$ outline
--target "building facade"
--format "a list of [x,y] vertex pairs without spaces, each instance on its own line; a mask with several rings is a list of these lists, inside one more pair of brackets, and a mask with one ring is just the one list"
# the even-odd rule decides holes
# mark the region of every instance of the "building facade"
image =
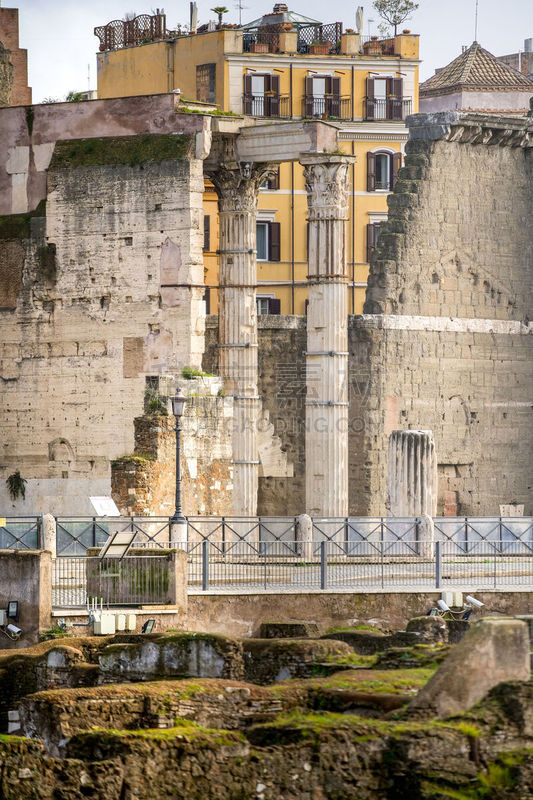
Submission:
[[[194,35],[180,35],[166,30],[164,15],[138,17],[130,22],[117,21],[94,30],[101,42],[98,57],[98,98],[176,91],[191,101],[191,109],[207,113],[254,116],[265,121],[321,118],[339,128],[339,152],[357,157],[348,174],[349,216],[347,228],[348,312],[362,313],[370,255],[377,242],[380,223],[387,218],[387,196],[393,188],[407,136],[404,119],[418,110],[418,36],[406,33],[387,39],[362,36],[338,23],[325,24],[291,13],[280,3],[273,12],[241,29],[200,30]],[[282,162],[276,175],[262,187],[258,203],[257,242],[258,313],[304,314],[306,310],[308,257],[307,200],[303,170],[299,164]],[[218,312],[218,228],[217,195],[207,181],[204,197],[204,261],[208,312]]]

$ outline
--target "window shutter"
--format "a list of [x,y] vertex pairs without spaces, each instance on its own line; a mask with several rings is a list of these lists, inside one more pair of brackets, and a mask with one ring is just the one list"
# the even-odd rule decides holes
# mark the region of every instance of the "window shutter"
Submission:
[[210,251],[210,215],[204,215],[204,236],[203,251]]
[[400,78],[392,78],[387,80],[387,88],[389,95],[389,119],[396,120],[401,120],[403,116],[402,111],[403,87],[403,80]]
[[244,113],[248,115],[252,115],[252,76],[247,74],[244,77]]
[[367,191],[372,192],[376,190],[376,158],[374,153],[368,152],[367,155]]
[[306,257],[308,261],[309,255],[309,222],[307,222],[306,225]]
[[272,117],[279,117],[280,109],[279,86],[279,75],[271,75],[269,82],[269,90],[275,93],[269,96],[269,104],[268,115]]
[[280,166],[278,165],[274,174],[269,180],[269,188],[272,190],[279,190],[280,184]]
[[280,305],[280,299],[274,298],[269,298],[268,307],[269,305],[268,314],[279,315],[281,314]]
[[278,262],[280,261],[280,223],[270,222],[269,225],[269,250],[268,259],[269,261]]
[[305,77],[305,118],[313,118],[313,77]]
[[375,82],[373,78],[366,78],[366,119],[374,119],[375,117],[374,88]]
[[210,315],[210,288],[206,286],[204,293],[204,298],[206,310],[206,315]]
[[402,164],[402,156],[401,152],[396,152],[398,153],[394,153],[391,159],[391,169],[390,186],[391,190],[393,190],[398,176],[398,172]]
[[367,260],[370,264],[372,253],[375,247],[375,241],[376,237],[375,236],[376,232],[374,224],[367,224]]
[[331,100],[330,113],[332,116],[339,117],[340,115],[340,77],[331,77],[331,90],[332,96]]

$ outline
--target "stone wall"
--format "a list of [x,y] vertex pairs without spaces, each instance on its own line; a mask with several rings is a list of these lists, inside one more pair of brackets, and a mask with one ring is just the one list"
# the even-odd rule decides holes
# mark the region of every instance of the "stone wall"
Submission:
[[17,8],[0,8],[0,41],[10,53],[10,61],[12,65],[12,71],[11,90],[8,104],[15,106],[30,104],[32,99],[32,91],[28,84],[27,50],[19,48],[19,12]]
[[533,512],[530,480],[533,425],[531,414],[532,368],[531,305],[533,282],[533,241],[531,229],[532,188],[531,122],[478,115],[441,114],[412,117],[405,165],[389,201],[389,220],[383,233],[371,269],[364,316],[352,321],[351,348],[361,370],[368,368],[368,387],[365,397],[352,404],[352,414],[362,418],[362,431],[353,439],[352,464],[353,510],[361,514],[379,514],[385,512],[387,437],[393,428],[432,429],[439,463],[439,512],[475,515],[498,515],[500,503],[524,502],[526,515]]
[[[285,455],[290,464],[292,474],[278,475],[265,475],[260,468],[258,495],[258,515],[292,515],[302,513],[305,507],[305,361],[306,334],[305,317],[272,315],[258,316],[259,366],[259,393],[262,399],[262,408],[259,422],[260,450],[262,434],[267,434],[271,441],[275,437],[278,454]],[[203,364],[205,370],[216,373],[218,368],[218,316],[210,316],[206,322],[206,343]]]
[[[199,366],[203,347],[204,302],[202,298],[202,162],[194,158],[194,136],[186,135],[112,138],[57,145],[49,171],[46,212],[3,218],[0,230],[5,279],[0,300],[0,366],[3,440],[0,455],[0,504],[5,511],[18,514],[46,510],[55,513],[91,513],[88,495],[110,494],[110,460],[133,451],[133,419],[143,411],[146,374],[178,373],[185,365]],[[26,500],[10,501],[4,480],[17,469],[28,480]]]
[[[182,504],[185,515],[232,515],[232,434],[233,406],[232,399],[221,396],[221,382],[213,378],[179,381],[187,400],[182,420],[181,449]],[[148,393],[145,405],[149,412],[134,420],[135,434],[134,453],[112,462],[111,493],[121,513],[127,514],[171,516],[174,510],[176,449],[175,419],[155,393]],[[171,381],[151,377],[152,392],[163,391],[167,397],[174,391]],[[155,410],[149,411],[150,404],[156,405]]]
[[0,550],[0,609],[6,610],[9,601],[19,601],[19,618],[17,622],[9,620],[22,629],[21,637],[14,641],[7,639],[4,633],[0,634],[0,648],[24,648],[38,641],[39,632],[49,627],[52,607],[52,562],[51,555],[48,551],[16,550]]
[[0,106],[5,106],[10,104],[13,86],[13,66],[11,62],[11,52],[3,46],[1,39],[0,40]]

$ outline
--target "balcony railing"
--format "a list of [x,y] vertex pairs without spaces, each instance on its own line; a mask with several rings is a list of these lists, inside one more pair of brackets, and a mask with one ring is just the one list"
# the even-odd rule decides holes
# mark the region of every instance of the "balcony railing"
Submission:
[[[339,52],[343,26],[341,22],[329,23],[331,24],[313,25],[298,28],[298,38],[297,49],[299,54],[335,54]],[[325,45],[325,52],[316,52],[315,45]]]
[[252,95],[247,94],[243,95],[243,113],[247,115],[262,117],[283,118],[290,118],[290,99],[288,95],[271,95],[267,93],[266,94]]
[[243,34],[243,52],[258,53],[275,53],[279,52],[279,33],[258,31],[256,32]]
[[361,36],[360,41],[361,51],[363,55],[395,55],[395,38],[380,39],[375,36]]
[[313,118],[326,119],[331,118],[335,119],[348,120],[352,118],[351,107],[351,99],[348,95],[343,97],[337,96],[325,96],[319,97],[306,95],[302,100],[301,116],[308,119]]
[[404,120],[408,115],[412,113],[412,98],[397,98],[393,97],[381,98],[372,98],[366,97],[363,102],[363,116],[365,120]]

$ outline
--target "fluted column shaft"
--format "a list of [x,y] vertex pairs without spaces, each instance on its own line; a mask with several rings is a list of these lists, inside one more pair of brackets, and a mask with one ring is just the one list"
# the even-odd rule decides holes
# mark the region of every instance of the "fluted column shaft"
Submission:
[[391,433],[389,440],[388,469],[388,489],[390,512],[395,517],[428,515],[432,517],[437,514],[437,459],[432,431],[425,430],[398,430]]
[[233,460],[234,464],[233,482],[234,514],[253,517],[257,511],[258,463],[257,427],[259,412],[258,381],[256,285],[256,220],[258,189],[264,177],[265,168],[253,170],[251,177],[244,177],[238,169],[229,169],[222,165],[212,179],[218,194],[220,235],[219,264],[219,371],[225,382],[226,391],[234,396]]
[[306,512],[315,516],[346,516],[348,512],[348,373],[346,227],[348,215],[348,197],[347,188],[348,168],[353,159],[341,156],[316,155],[302,157],[308,198],[309,250],[306,375]]

